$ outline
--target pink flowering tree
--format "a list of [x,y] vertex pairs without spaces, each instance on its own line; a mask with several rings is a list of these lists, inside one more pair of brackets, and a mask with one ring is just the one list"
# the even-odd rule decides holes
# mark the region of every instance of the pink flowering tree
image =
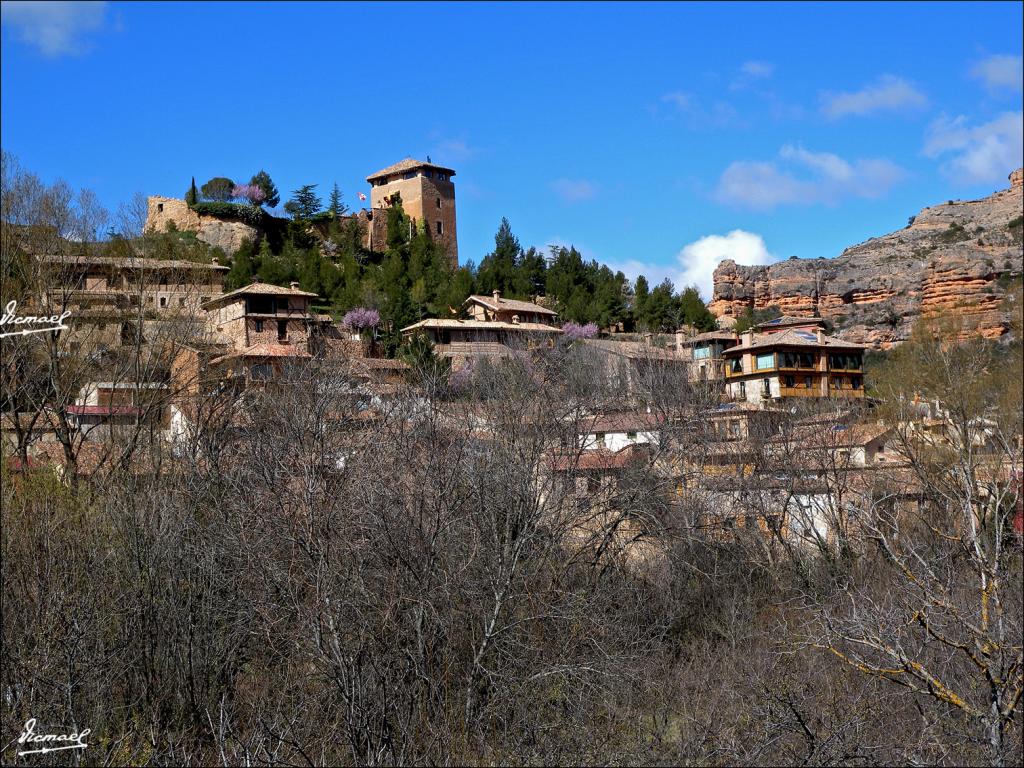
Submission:
[[570,341],[593,338],[598,334],[598,326],[594,323],[589,323],[582,325],[572,322],[567,322],[562,327],[564,338]]
[[377,327],[380,322],[380,317],[379,312],[375,309],[370,309],[359,307],[351,310],[344,315],[342,322],[344,326],[357,331],[366,331]]
[[241,184],[233,186],[232,193],[232,197],[239,200],[244,200],[255,207],[259,205],[266,199],[266,193],[260,186],[253,184]]

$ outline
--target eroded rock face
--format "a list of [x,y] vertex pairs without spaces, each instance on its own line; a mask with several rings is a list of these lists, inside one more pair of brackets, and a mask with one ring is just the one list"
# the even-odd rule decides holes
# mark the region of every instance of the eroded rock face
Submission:
[[965,332],[995,339],[1008,331],[1008,317],[1003,305],[1008,289],[1020,283],[1022,272],[1022,187],[1011,174],[1012,187],[981,200],[949,203],[926,208],[904,229],[851,247],[834,259],[792,259],[767,266],[741,266],[730,260],[722,261],[714,274],[714,295],[709,309],[718,317],[736,317],[749,308],[777,307],[785,314],[803,316],[818,314],[832,321],[840,337],[885,349],[906,339],[917,316],[952,310],[964,317]]
[[166,231],[171,223],[177,230],[195,232],[197,239],[219,248],[229,255],[237,251],[245,238],[254,242],[262,235],[258,229],[241,221],[224,219],[211,216],[198,214],[181,199],[151,196],[148,200],[146,231],[161,232]]

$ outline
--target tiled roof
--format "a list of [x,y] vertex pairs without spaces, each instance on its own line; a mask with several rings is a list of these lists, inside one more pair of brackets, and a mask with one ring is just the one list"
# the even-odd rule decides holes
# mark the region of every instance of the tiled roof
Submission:
[[149,269],[153,270],[184,269],[223,271],[229,271],[228,267],[217,264],[178,260],[153,259],[134,257],[76,256],[52,255],[40,255],[35,258],[42,263],[49,264],[113,266],[131,269]]
[[737,346],[732,347],[724,351],[724,355],[730,356],[756,349],[763,349],[781,346],[818,348],[823,346],[830,349],[862,350],[867,348],[866,345],[845,341],[823,334],[821,342],[819,342],[817,333],[799,329],[788,329],[781,332],[765,334],[754,334],[752,343],[748,345],[744,342]]
[[641,342],[616,341],[601,339],[586,339],[583,343],[596,349],[630,359],[647,359],[670,360],[682,362],[688,362],[688,358],[684,357],[673,349],[658,347]]
[[427,319],[402,329],[403,333],[420,328],[459,328],[469,330],[512,330],[536,332],[563,333],[560,328],[539,323],[512,323],[500,321],[485,321],[446,319]]
[[617,413],[601,414],[585,417],[580,421],[578,428],[581,434],[585,432],[591,434],[602,432],[636,432],[648,430],[664,423],[664,418],[658,414],[642,412],[640,413]]
[[604,449],[584,450],[576,454],[569,456],[552,457],[549,461],[549,466],[556,471],[595,471],[617,469],[624,469],[629,466],[646,460],[648,453],[644,447],[633,445],[629,445],[616,452]]
[[202,305],[204,309],[229,301],[242,296],[255,295],[298,296],[313,298],[317,298],[319,294],[260,282],[256,282],[230,292],[219,295]]
[[766,329],[781,328],[796,325],[815,325],[824,326],[824,320],[819,317],[800,317],[784,315],[779,317],[771,319],[755,325],[755,328],[762,328]]
[[692,337],[682,339],[681,342],[684,345],[690,345],[713,340],[738,341],[736,333],[728,331],[712,331],[699,334]]
[[492,296],[472,295],[465,300],[464,304],[475,302],[483,305],[491,310],[498,311],[526,312],[544,314],[556,317],[557,313],[550,309],[535,303],[518,300],[500,298],[496,299]]
[[421,168],[427,168],[439,170],[455,176],[455,170],[446,167],[424,161],[416,160],[410,157],[408,157],[398,162],[366,177],[368,182],[378,178],[385,177]]
[[288,357],[299,358],[307,358],[311,355],[302,348],[292,345],[273,344],[265,343],[250,346],[244,349],[226,354],[211,360],[210,364],[217,364],[230,359],[241,358],[284,358]]

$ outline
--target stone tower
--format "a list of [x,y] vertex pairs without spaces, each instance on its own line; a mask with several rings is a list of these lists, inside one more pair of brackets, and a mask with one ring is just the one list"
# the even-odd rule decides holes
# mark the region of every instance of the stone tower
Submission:
[[371,207],[374,211],[389,208],[394,193],[399,193],[404,212],[416,222],[425,221],[434,240],[444,244],[453,268],[458,266],[455,196],[454,186],[451,180],[455,174],[454,170],[427,162],[407,158],[367,177],[367,182],[371,184]]

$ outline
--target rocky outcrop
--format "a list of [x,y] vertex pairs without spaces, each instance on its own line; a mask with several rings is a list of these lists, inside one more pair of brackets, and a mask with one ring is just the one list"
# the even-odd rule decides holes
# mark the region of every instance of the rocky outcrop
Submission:
[[805,316],[819,315],[831,321],[840,337],[885,349],[906,339],[918,316],[953,311],[964,319],[964,333],[996,338],[1006,333],[1009,326],[1005,300],[1008,290],[1022,281],[1022,172],[1011,174],[1011,187],[977,201],[955,201],[923,209],[904,229],[848,248],[835,258],[793,259],[766,266],[741,266],[730,260],[722,261],[714,274],[714,295],[709,309],[719,318],[735,318],[748,309],[776,307],[786,315]]
[[255,241],[263,235],[257,228],[237,220],[199,214],[189,207],[184,200],[151,195],[148,199],[147,219],[144,231],[151,232],[163,232],[172,229],[195,232],[197,239],[219,248],[229,255],[238,250],[245,239]]

